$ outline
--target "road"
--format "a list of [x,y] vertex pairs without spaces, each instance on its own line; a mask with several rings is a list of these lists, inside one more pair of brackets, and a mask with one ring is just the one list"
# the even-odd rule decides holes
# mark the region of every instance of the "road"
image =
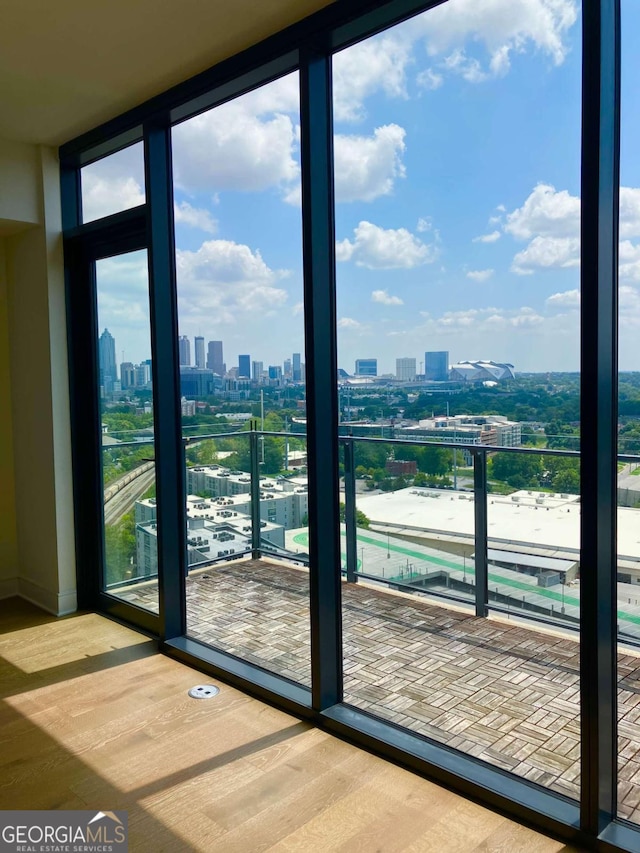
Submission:
[[150,470],[146,471],[126,485],[109,500],[105,505],[104,509],[105,525],[115,525],[119,523],[124,515],[132,510],[134,504],[153,484],[155,480],[155,469],[153,466]]

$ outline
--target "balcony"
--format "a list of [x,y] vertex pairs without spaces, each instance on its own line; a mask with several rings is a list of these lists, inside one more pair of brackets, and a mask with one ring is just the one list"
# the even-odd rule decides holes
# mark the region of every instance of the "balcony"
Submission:
[[[369,497],[356,489],[354,473],[358,445],[409,443],[343,437],[345,522],[342,526],[342,601],[344,701],[368,713],[575,800],[580,797],[579,568],[576,538],[580,523],[580,503],[574,496],[523,492],[508,496],[490,494],[486,475],[487,455],[496,448],[469,447],[474,466],[469,491],[407,489],[396,497]],[[285,530],[285,544],[277,547],[264,536],[274,525],[260,521],[259,507],[270,497],[258,475],[260,436],[233,435],[234,442],[251,442],[250,474],[235,474],[251,490],[233,500],[250,502],[250,523],[244,544],[216,559],[190,545],[193,554],[186,582],[187,636],[307,687],[311,685],[309,591],[305,529]],[[640,653],[635,650],[639,638],[640,610],[631,584],[619,584],[618,725],[619,751],[618,816],[640,822]],[[152,613],[158,611],[157,579],[137,577],[122,585],[110,585],[109,594]],[[370,530],[356,526],[356,510],[385,500],[385,518],[378,512]],[[545,543],[547,528],[564,530],[564,545]],[[621,564],[634,566],[621,528]],[[546,451],[544,455],[575,456],[571,451]],[[507,525],[501,515],[507,512],[519,528]],[[533,455],[535,451],[511,448],[507,452]]]

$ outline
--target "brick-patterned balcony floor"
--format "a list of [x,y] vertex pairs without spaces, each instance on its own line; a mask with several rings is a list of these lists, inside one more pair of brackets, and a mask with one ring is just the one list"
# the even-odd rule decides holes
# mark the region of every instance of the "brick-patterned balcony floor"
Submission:
[[[419,598],[368,586],[343,584],[344,701],[571,797],[578,798],[580,781],[579,708],[579,646],[575,639],[495,619],[483,619]],[[310,685],[308,572],[263,559],[225,563],[191,575],[187,582],[187,634],[302,683]],[[618,655],[619,689],[619,815],[640,822],[640,657],[630,654]],[[117,591],[120,596],[152,609],[158,606],[155,584]]]

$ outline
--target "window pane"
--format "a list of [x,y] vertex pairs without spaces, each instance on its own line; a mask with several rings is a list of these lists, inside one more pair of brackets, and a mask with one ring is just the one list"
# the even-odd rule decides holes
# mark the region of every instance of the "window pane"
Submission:
[[[559,639],[535,618],[532,596],[523,614],[521,588],[556,604],[556,591],[537,584],[554,579],[556,540],[540,543],[537,523],[550,492],[575,493],[579,488],[579,459],[488,451],[489,618],[476,618],[476,513],[483,494],[474,492],[474,459],[488,447],[549,449],[579,438],[579,295],[581,32],[577,3],[556,4],[541,29],[523,9],[513,16],[510,4],[479,4],[472,15],[466,0],[451,0],[334,56],[335,171],[338,339],[341,435],[353,434],[357,447],[356,478],[358,583],[343,587],[345,701],[571,797],[579,794],[579,648],[574,631]],[[531,517],[515,510],[511,495],[523,490],[532,503]],[[579,534],[579,510],[574,507],[566,517]],[[576,578],[580,570],[574,552],[567,559]],[[564,586],[560,584],[557,611],[562,616]],[[568,588],[563,625],[568,628]]]
[[82,206],[82,221],[86,223],[145,203],[144,153],[142,143],[137,143],[84,167],[81,172]]
[[105,559],[103,591],[154,612],[158,612],[157,555],[157,522],[155,508],[155,473],[153,431],[153,406],[147,252],[143,250],[96,261],[96,272],[99,333],[98,345],[100,406],[102,426],[102,475],[104,491]]
[[[176,126],[173,130],[174,177],[183,434],[190,439],[186,452],[189,574],[186,581],[188,634],[299,682],[310,684],[304,354],[301,210],[300,206],[298,74],[292,74]],[[252,484],[259,495],[259,529],[253,528]]]
[[638,333],[640,326],[640,167],[637,151],[640,134],[640,95],[637,84],[640,73],[640,61],[637,51],[637,34],[640,30],[640,10],[636,2],[622,1],[621,112],[620,241],[619,268],[619,374],[618,451],[621,456],[618,462],[618,554],[617,577],[618,612],[618,743],[619,753],[618,776],[618,816],[640,823],[640,731],[637,726],[640,684],[640,545],[638,533],[640,518],[640,346]]

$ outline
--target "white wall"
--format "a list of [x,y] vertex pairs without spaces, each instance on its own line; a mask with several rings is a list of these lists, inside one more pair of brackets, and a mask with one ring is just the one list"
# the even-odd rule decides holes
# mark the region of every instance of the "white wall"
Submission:
[[[58,168],[55,152],[49,148],[0,141],[0,185],[4,176],[10,176],[9,192],[3,192],[0,207],[0,223],[3,229],[6,306],[5,329],[2,323],[2,288],[0,284],[0,394],[9,398],[11,404],[0,411],[0,435],[11,436],[13,465],[2,456],[9,483],[8,514],[15,519],[15,547],[11,546],[11,536],[0,574],[0,595],[11,594],[12,590],[56,614],[71,612],[76,608],[75,570],[65,305]],[[9,387],[7,394],[7,352]]]

